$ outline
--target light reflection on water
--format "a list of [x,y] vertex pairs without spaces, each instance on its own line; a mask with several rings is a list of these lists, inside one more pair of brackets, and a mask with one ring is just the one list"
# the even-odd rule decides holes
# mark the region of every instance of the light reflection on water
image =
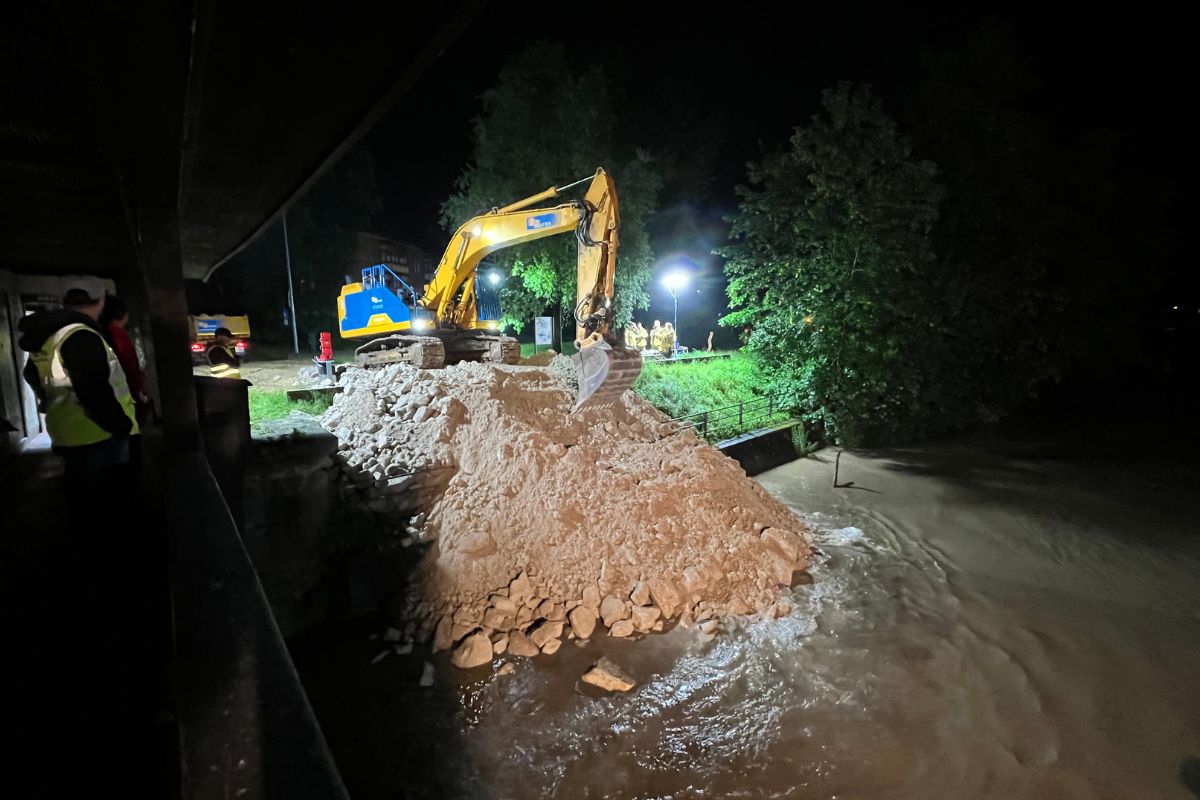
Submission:
[[[599,641],[519,666],[516,674],[463,685],[464,738],[492,797],[625,798],[1190,798],[1176,777],[1182,759],[1200,753],[1200,595],[1194,494],[1146,484],[1137,472],[1042,463],[974,465],[968,482],[955,469],[953,453],[928,462],[941,469],[898,469],[894,461],[843,456],[842,466],[867,493],[830,489],[827,464],[801,461],[762,476],[764,486],[800,511],[813,528],[820,555],[812,585],[795,588],[796,611],[784,619],[740,625],[709,642],[682,629],[636,642]],[[575,680],[600,653],[609,654],[642,682],[629,695],[596,695]]]

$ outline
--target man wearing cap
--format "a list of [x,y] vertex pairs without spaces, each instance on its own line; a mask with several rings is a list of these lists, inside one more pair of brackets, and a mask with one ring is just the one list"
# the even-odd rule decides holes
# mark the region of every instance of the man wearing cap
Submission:
[[98,323],[106,292],[100,281],[81,280],[65,294],[62,309],[37,313],[21,319],[19,346],[31,354],[23,374],[35,392],[55,452],[64,458],[69,491],[81,483],[92,485],[94,478],[107,478],[113,469],[129,464],[129,436],[138,433],[134,401],[119,362]]
[[236,340],[229,329],[222,327],[216,329],[213,342],[206,351],[206,359],[210,367],[212,377],[231,378],[240,378],[240,359],[236,354],[233,346]]

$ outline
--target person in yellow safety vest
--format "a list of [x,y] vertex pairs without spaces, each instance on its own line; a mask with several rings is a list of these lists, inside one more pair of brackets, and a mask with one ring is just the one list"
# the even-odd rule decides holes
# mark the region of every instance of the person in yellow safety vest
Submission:
[[637,333],[635,346],[640,350],[645,350],[648,346],[648,333],[644,326],[640,322],[636,324]]
[[210,372],[213,377],[226,378],[240,378],[240,359],[236,354],[233,347],[235,340],[229,329],[222,327],[215,330],[213,343],[209,346],[206,352],[206,359],[210,367]]
[[656,334],[652,337],[651,344],[652,348],[666,355],[670,355],[674,342],[674,338],[670,328],[670,323],[666,323],[664,326],[658,329]]
[[97,321],[103,308],[105,292],[102,282],[86,279],[65,294],[62,309],[36,313],[21,319],[19,346],[30,354],[23,375],[36,394],[54,452],[64,458],[68,489],[101,477],[129,464],[129,437],[139,432],[133,398],[117,356],[109,346]]
[[631,321],[625,329],[624,335],[625,347],[632,349],[637,349],[638,335],[637,327],[636,323]]

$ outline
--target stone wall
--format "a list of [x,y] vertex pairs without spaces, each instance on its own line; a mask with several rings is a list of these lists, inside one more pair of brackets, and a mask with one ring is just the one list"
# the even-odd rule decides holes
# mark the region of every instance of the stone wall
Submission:
[[243,540],[263,584],[284,637],[289,636],[327,620],[357,615],[376,608],[381,600],[401,589],[417,554],[408,528],[444,487],[451,474],[448,469],[430,470],[377,481],[365,473],[351,471],[337,452],[337,440],[309,416],[297,412],[285,419],[255,424],[252,434],[251,456],[246,467]]

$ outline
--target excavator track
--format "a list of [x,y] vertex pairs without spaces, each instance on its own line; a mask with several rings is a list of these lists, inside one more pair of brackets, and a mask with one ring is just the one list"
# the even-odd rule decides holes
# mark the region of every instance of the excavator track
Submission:
[[464,361],[475,361],[502,364],[516,364],[520,357],[520,345],[514,338],[500,334],[476,330],[447,331],[440,337],[445,347],[447,365]]
[[361,367],[375,367],[404,362],[423,369],[434,369],[463,361],[479,361],[491,363],[516,364],[520,359],[520,343],[512,337],[475,331],[453,331],[441,336],[392,335],[372,340],[355,350],[356,364]]
[[405,362],[422,369],[434,369],[442,367],[446,364],[446,356],[444,344],[439,338],[430,336],[416,336],[394,335],[373,340],[357,348],[355,352],[355,363],[361,367],[372,367],[385,366],[389,364]]

